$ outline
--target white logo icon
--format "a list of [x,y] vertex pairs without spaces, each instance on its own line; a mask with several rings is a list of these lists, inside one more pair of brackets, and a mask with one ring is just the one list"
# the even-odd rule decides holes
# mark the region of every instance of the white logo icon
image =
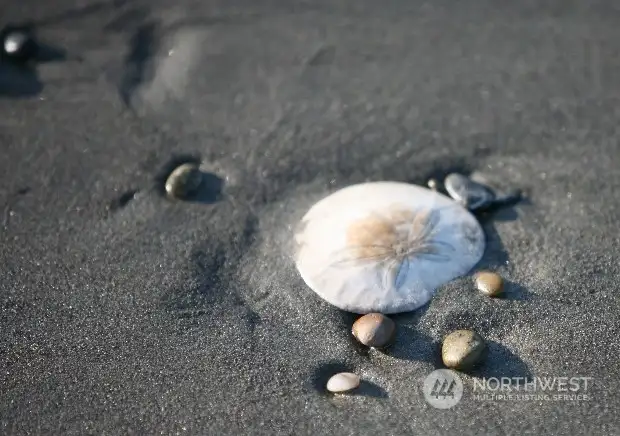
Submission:
[[432,406],[439,409],[449,409],[458,403],[461,399],[463,392],[463,385],[462,381],[456,372],[448,369],[440,369],[434,371],[425,378],[423,386],[423,391],[426,401]]

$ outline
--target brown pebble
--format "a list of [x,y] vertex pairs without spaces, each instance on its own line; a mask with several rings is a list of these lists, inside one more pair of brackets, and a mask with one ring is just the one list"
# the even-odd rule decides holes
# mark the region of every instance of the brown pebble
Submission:
[[352,334],[359,342],[369,347],[382,348],[387,346],[394,340],[396,329],[396,325],[391,319],[380,313],[370,313],[361,317],[355,321],[352,327]]
[[479,362],[486,347],[485,343],[482,337],[475,332],[470,330],[458,330],[451,333],[444,338],[442,346],[442,359],[445,366],[449,368],[462,370],[471,368]]
[[502,277],[498,274],[493,272],[487,271],[476,273],[475,280],[476,286],[479,291],[485,295],[492,297],[499,296],[503,291],[503,281]]

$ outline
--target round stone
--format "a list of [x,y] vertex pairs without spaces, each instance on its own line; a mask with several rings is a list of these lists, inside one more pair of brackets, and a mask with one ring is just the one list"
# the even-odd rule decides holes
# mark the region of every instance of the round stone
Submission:
[[447,176],[444,181],[445,188],[449,195],[464,206],[471,210],[475,210],[487,206],[492,203],[495,198],[495,194],[490,189],[484,185],[476,182],[461,174],[453,173]]
[[480,362],[483,353],[486,347],[485,343],[481,336],[473,331],[467,330],[458,330],[451,333],[444,338],[442,348],[442,359],[445,366],[449,368],[462,370],[471,368]]
[[24,61],[30,60],[35,54],[37,47],[31,32],[25,28],[17,27],[6,27],[1,33],[3,47],[2,48],[3,52],[2,53],[5,57],[17,60]]
[[360,385],[360,377],[353,373],[343,372],[344,373],[339,373],[331,377],[328,381],[326,387],[328,391],[335,393],[340,393],[350,391],[356,388]]
[[476,274],[475,279],[476,286],[479,291],[485,295],[492,297],[499,296],[503,291],[503,281],[502,277],[498,274],[494,272],[487,271],[483,271]]
[[394,339],[396,329],[396,325],[391,319],[380,313],[370,313],[361,317],[355,321],[352,327],[352,335],[361,343],[369,347],[383,348],[389,345]]
[[389,314],[414,310],[427,303],[438,287],[470,271],[481,258],[485,247],[485,236],[476,218],[458,203],[442,194],[420,186],[395,182],[375,182],[349,186],[330,195],[312,206],[303,218],[296,234],[297,250],[295,256],[296,266],[306,284],[323,299],[342,310],[363,314],[374,312]]
[[175,198],[184,199],[196,192],[202,181],[202,173],[196,165],[191,163],[187,163],[181,165],[174,170],[168,177],[165,184],[165,189],[168,196]]

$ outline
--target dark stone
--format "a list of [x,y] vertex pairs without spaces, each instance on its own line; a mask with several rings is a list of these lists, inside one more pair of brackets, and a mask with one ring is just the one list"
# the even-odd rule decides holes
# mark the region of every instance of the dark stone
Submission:
[[202,180],[202,173],[196,165],[191,163],[185,163],[173,170],[167,179],[165,185],[165,189],[168,196],[172,198],[185,199],[195,193],[201,184]]
[[485,186],[470,179],[462,174],[452,173],[447,176],[444,181],[445,189],[452,198],[460,203],[465,207],[472,210],[488,207],[495,199],[495,195],[492,190]]

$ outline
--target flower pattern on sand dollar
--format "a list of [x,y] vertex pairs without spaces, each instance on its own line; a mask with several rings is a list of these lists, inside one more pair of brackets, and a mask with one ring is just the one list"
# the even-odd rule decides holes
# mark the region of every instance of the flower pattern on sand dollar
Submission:
[[385,285],[398,287],[402,285],[410,263],[417,258],[438,262],[445,262],[450,260],[449,254],[455,250],[450,244],[437,239],[440,214],[439,210],[423,209],[413,211],[394,205],[383,214],[373,213],[352,223],[348,228],[346,236],[347,248],[336,254],[332,266],[345,264],[355,266],[363,266],[366,262],[380,263],[386,268]]

